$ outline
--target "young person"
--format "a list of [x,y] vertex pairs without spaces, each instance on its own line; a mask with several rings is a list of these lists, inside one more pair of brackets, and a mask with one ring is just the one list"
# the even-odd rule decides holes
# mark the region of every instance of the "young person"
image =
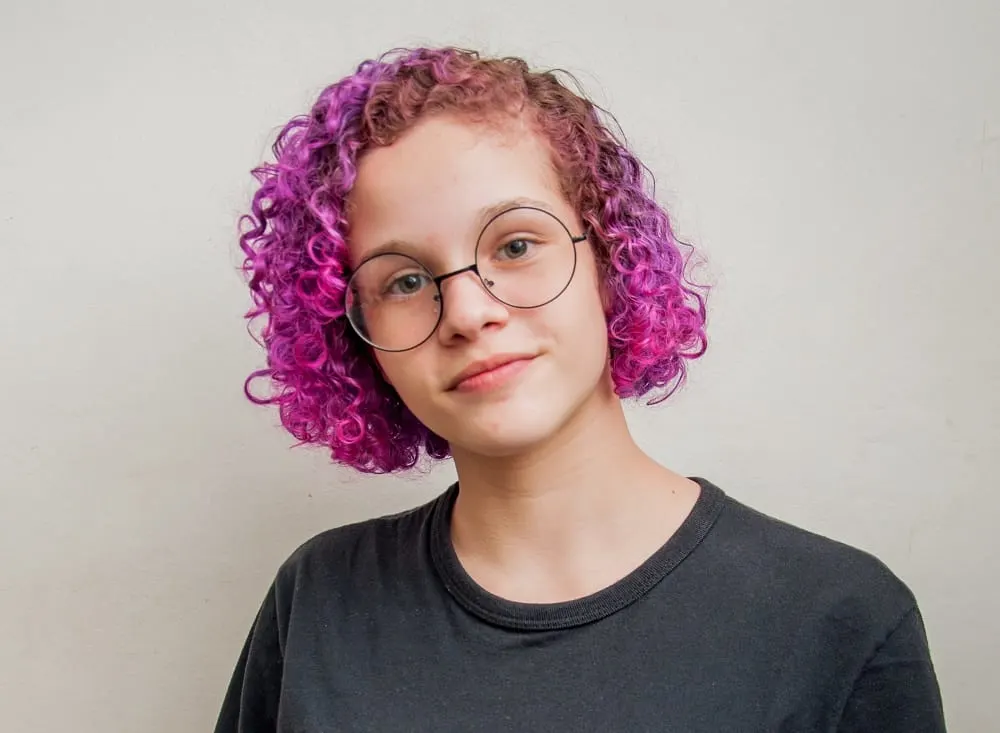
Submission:
[[651,197],[643,168],[590,102],[522,61],[445,48],[394,51],[324,90],[308,115],[292,119],[274,144],[275,162],[263,165],[242,241],[267,358],[274,396],[257,402],[277,403],[284,426],[300,441],[327,445],[335,460],[365,473],[403,470],[427,458],[453,458],[459,481],[424,507],[327,531],[305,543],[280,567],[250,631],[219,715],[217,733],[336,731],[866,731],[884,733],[944,730],[941,701],[914,595],[883,564],[867,554],[769,518],[737,502],[709,480],[682,476],[651,459],[632,441],[621,406],[623,398],[663,399],[683,381],[687,363],[706,349],[704,291],[693,283],[665,212]]

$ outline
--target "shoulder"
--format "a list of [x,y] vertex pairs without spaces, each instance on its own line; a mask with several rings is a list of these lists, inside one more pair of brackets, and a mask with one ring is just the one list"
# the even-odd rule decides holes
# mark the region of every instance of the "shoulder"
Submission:
[[418,561],[421,547],[426,541],[432,515],[446,496],[447,492],[424,504],[395,514],[381,516],[335,527],[316,534],[299,545],[281,564],[276,574],[275,590],[288,596],[313,587],[348,589],[350,585],[368,582],[377,574],[406,572],[410,564]]
[[[704,552],[698,573],[711,588],[710,604],[725,609],[722,622],[717,620],[713,629],[735,629],[730,641],[744,651],[757,649],[765,660],[778,660],[773,685],[784,690],[785,698],[824,703],[839,716],[838,731],[944,731],[940,698],[918,604],[911,590],[884,562],[871,553],[780,520],[725,496],[713,527],[698,550]],[[754,632],[748,637],[743,633],[748,627]]]
[[909,587],[881,560],[871,553],[768,515],[727,496],[711,534],[712,551],[728,570],[734,582],[765,596],[771,603],[793,607],[798,613],[823,615],[857,626],[888,631],[915,608],[916,601]]

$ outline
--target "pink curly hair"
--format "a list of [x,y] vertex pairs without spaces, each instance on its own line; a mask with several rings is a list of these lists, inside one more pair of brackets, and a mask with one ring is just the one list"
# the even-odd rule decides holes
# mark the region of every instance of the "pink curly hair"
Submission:
[[[301,442],[327,445],[335,461],[364,472],[383,473],[412,468],[425,455],[436,460],[449,456],[448,442],[422,425],[383,379],[370,351],[347,324],[344,307],[345,285],[349,276],[346,207],[360,156],[373,147],[387,146],[424,116],[448,112],[482,123],[524,114],[548,143],[567,199],[587,224],[611,299],[608,327],[613,380],[619,397],[636,398],[655,392],[650,404],[668,398],[686,379],[686,362],[705,353],[705,286],[695,286],[685,277],[686,262],[665,211],[653,200],[649,172],[602,121],[594,104],[562,85],[554,72],[534,72],[519,58],[483,58],[476,52],[452,48],[396,50],[361,64],[355,73],[324,89],[308,114],[290,120],[272,145],[276,162],[259,165],[252,173],[259,183],[249,213],[240,218],[240,244],[254,304],[246,318],[267,317],[259,338],[267,353],[267,369],[252,372],[244,387],[248,398],[258,404],[277,404],[283,426]],[[250,393],[252,380],[266,376],[275,388],[272,396],[261,398]]]

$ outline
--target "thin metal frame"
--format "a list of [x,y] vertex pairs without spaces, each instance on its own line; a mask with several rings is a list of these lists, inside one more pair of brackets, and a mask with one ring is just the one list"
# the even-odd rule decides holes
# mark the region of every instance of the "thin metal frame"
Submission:
[[[558,299],[569,287],[575,275],[578,259],[576,245],[588,239],[586,232],[575,237],[564,222],[554,214],[543,208],[532,206],[514,206],[496,214],[485,223],[476,241],[473,264],[438,276],[433,276],[428,268],[414,257],[401,253],[385,252],[374,255],[361,261],[348,280],[344,296],[345,316],[352,330],[367,344],[380,351],[391,353],[401,353],[415,349],[427,342],[436,332],[443,318],[445,304],[442,284],[445,280],[470,271],[475,273],[485,291],[495,300],[508,307],[523,310],[530,310],[543,307]],[[566,233],[573,248],[573,267],[566,283],[558,293],[540,304],[529,306],[518,306],[505,301],[493,292],[490,287],[496,284],[484,278],[479,268],[478,254],[482,238],[489,227],[496,219],[511,212],[526,209],[540,212],[554,219]],[[350,317],[347,305],[347,299],[354,276],[368,262],[386,256],[404,257],[411,260],[430,275],[437,291],[435,298],[440,306],[436,322],[426,337],[415,345],[400,349],[388,349],[377,345],[363,335]]]

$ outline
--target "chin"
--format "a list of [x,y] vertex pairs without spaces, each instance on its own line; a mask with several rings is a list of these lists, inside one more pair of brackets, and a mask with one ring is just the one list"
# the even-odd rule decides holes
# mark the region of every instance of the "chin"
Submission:
[[571,366],[564,366],[559,379],[547,379],[544,371],[531,371],[521,380],[504,388],[471,395],[456,395],[445,393],[418,416],[432,430],[461,452],[494,458],[508,457],[526,453],[546,443],[566,429],[598,396],[603,379],[610,385],[606,358],[596,362],[589,370],[579,362]]
[[471,454],[487,458],[509,458],[528,453],[542,444],[555,433],[551,432],[539,432],[531,435],[509,433],[500,435],[495,434],[487,435],[480,434],[466,435],[459,441],[451,443],[453,450],[458,447],[463,453]]
[[485,404],[478,409],[466,411],[459,420],[450,421],[449,429],[444,436],[454,447],[460,447],[463,451],[489,457],[505,457],[527,452],[551,439],[567,421],[572,411],[569,405],[560,405],[551,395],[547,398],[539,399],[508,400],[501,403]]

